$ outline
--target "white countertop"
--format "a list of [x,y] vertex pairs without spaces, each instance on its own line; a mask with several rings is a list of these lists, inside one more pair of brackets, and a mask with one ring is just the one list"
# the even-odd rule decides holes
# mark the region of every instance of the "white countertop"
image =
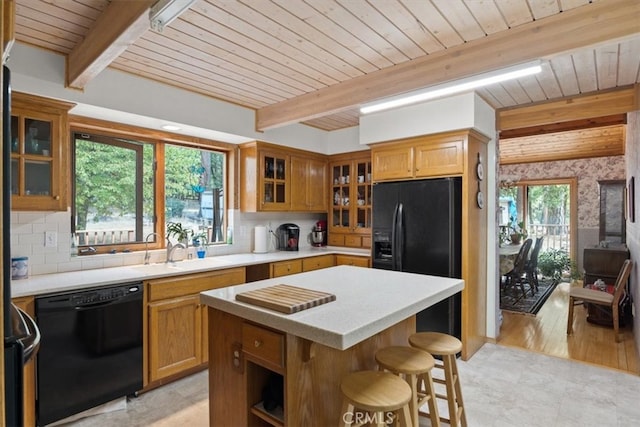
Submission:
[[[351,266],[339,266],[208,291],[201,293],[201,301],[209,306],[257,323],[340,350],[346,349],[392,326],[426,308],[462,290],[464,286],[464,280]],[[285,314],[234,300],[235,294],[278,284],[285,284],[335,294],[337,300],[291,314]]]
[[203,259],[197,259],[181,261],[171,264],[162,263],[146,265],[136,265],[59,273],[34,276],[24,279],[12,281],[11,286],[11,293],[12,297],[30,296],[92,288],[100,286],[172,276],[237,267],[281,261],[330,254],[344,254],[366,256],[371,255],[369,250],[334,247],[312,247],[308,249],[297,251],[277,251],[260,254],[250,253],[207,257]]

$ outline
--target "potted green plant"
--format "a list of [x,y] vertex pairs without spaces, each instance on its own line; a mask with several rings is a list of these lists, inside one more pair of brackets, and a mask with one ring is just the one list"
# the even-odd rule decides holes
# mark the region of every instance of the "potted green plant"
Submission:
[[553,279],[555,282],[559,282],[564,272],[571,270],[571,260],[568,254],[565,250],[557,249],[550,249],[539,254],[538,261],[538,267],[543,276]]
[[524,227],[524,223],[523,221],[516,223],[514,219],[513,225],[510,227],[511,231],[510,238],[512,244],[518,244],[529,235]]
[[196,249],[196,253],[199,258],[204,258],[206,255],[208,243],[208,237],[206,232],[202,231],[202,232],[193,235],[192,239],[193,245]]
[[193,230],[183,227],[182,223],[178,222],[169,222],[167,225],[167,238],[169,239],[173,237],[179,242],[185,244],[187,247],[189,242],[189,237],[194,234]]

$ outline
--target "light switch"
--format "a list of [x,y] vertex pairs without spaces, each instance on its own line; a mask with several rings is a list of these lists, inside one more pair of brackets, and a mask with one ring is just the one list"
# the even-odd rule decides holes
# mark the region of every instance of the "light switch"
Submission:
[[57,247],[57,232],[53,231],[45,231],[45,247]]

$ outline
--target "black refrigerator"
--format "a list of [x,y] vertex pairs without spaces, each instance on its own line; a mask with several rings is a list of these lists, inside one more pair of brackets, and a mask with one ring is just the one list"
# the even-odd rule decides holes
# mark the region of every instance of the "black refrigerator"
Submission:
[[11,270],[12,266],[11,257],[10,232],[11,176],[11,107],[10,73],[7,67],[3,66],[2,96],[3,94],[2,129],[2,225],[3,229],[2,280],[3,291],[2,298],[4,325],[3,331],[5,374],[4,380],[5,402],[5,416],[4,425],[11,426],[18,426],[23,425],[23,372],[24,364],[30,361],[38,351],[40,339],[40,333],[33,319],[26,313],[11,303]]
[[[461,177],[378,183],[373,186],[372,266],[376,268],[455,278],[461,278],[461,219],[462,187]],[[461,293],[457,294],[418,313],[416,319],[416,331],[437,331],[461,338]]]

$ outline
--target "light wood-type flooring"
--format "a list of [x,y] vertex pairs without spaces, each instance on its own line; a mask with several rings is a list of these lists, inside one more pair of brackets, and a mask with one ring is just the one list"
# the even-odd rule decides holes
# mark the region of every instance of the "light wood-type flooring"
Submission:
[[503,312],[503,322],[497,344],[526,349],[549,355],[622,370],[640,375],[640,366],[635,348],[634,338],[630,327],[621,328],[623,340],[619,343],[615,342],[613,328],[591,324],[586,321],[586,309],[581,306],[576,306],[574,312],[575,319],[573,335],[567,336],[566,332],[570,283],[560,283],[538,313],[534,316]]

